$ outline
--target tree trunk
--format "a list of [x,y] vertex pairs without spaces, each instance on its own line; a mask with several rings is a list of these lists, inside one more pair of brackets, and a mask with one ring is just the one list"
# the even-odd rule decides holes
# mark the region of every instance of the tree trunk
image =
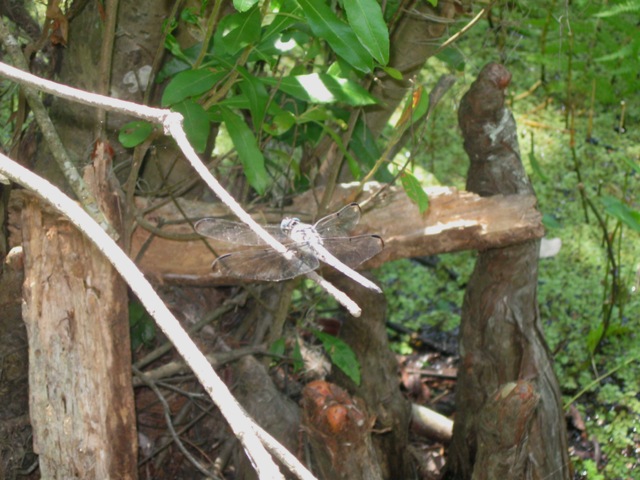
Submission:
[[356,385],[340,371],[334,367],[332,376],[338,384],[347,389],[358,399],[362,400],[369,414],[370,421],[367,430],[376,453],[374,457],[377,461],[383,478],[388,479],[410,478],[412,476],[411,463],[408,452],[411,405],[399,389],[398,362],[389,345],[386,326],[387,314],[387,304],[384,297],[358,285],[341,276],[335,283],[363,308],[363,313],[359,318],[348,317],[340,329],[340,337],[354,350],[363,373],[360,385]]
[[24,206],[22,227],[25,256],[25,270],[23,318],[27,326],[29,346],[30,410],[35,452],[39,454],[41,477],[49,479],[90,478],[137,478],[137,444],[131,372],[126,286],[102,254],[79,232],[57,214],[47,212],[39,201],[32,199]]
[[[530,240],[514,246],[492,249],[479,253],[475,269],[469,282],[463,306],[460,345],[461,362],[456,393],[457,412],[445,479],[570,479],[570,471],[565,426],[558,384],[553,372],[552,360],[542,333],[536,299],[539,240]],[[532,194],[533,190],[520,161],[515,122],[511,114],[504,106],[504,91],[511,79],[510,73],[500,64],[488,64],[460,102],[459,119],[465,141],[465,148],[471,160],[466,188],[484,196],[500,194]]]

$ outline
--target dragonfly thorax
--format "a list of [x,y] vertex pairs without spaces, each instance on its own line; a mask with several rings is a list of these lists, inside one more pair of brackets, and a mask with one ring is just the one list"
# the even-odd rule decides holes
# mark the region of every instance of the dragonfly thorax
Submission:
[[293,217],[295,218],[285,217],[281,222],[280,227],[281,231],[287,235],[291,235],[290,234],[294,227],[300,224],[302,222],[297,218]]
[[305,245],[313,244],[322,245],[322,240],[313,225],[307,224],[302,222],[297,218],[286,218],[282,220],[280,227],[283,233],[287,235],[293,242]]

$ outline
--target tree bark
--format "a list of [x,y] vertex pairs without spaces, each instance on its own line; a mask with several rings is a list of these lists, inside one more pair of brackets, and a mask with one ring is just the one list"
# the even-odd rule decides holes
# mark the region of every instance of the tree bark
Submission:
[[[339,337],[346,342],[355,353],[363,373],[361,383],[357,385],[338,369],[334,367],[332,376],[339,385],[346,389],[362,402],[370,420],[367,429],[368,436],[364,438],[372,443],[376,454],[369,456],[376,462],[382,478],[389,479],[410,478],[413,474],[408,451],[411,410],[410,404],[399,389],[398,362],[390,347],[386,328],[387,312],[387,305],[384,297],[341,277],[336,284],[364,309],[360,318],[349,317],[341,327]],[[373,478],[365,476],[360,478]]]
[[[536,299],[539,240],[529,240],[518,245],[490,249],[480,253],[464,299],[460,339],[461,364],[459,371],[456,395],[457,411],[445,478],[454,479],[536,478],[565,480],[571,477],[564,419],[559,388],[553,372],[552,359],[543,336]],[[489,64],[481,72],[461,101],[459,119],[471,163],[468,175],[467,188],[484,196],[500,194],[532,194],[533,190],[520,161],[515,122],[512,115],[504,105],[504,91],[512,76],[502,65]]]
[[23,318],[27,326],[29,346],[30,410],[35,452],[39,454],[41,477],[49,479],[90,478],[118,478],[129,479],[137,477],[137,444],[131,372],[126,286],[102,254],[72,226],[57,214],[48,212],[38,200],[32,198],[24,207],[22,220],[23,242],[25,253],[25,270]]

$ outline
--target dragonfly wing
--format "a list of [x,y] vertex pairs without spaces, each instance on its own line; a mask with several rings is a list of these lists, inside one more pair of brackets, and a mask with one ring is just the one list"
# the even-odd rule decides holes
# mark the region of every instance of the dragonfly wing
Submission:
[[[204,236],[229,243],[250,246],[258,246],[266,244],[263,240],[245,224],[224,219],[211,217],[199,220],[195,225],[195,231]],[[286,235],[282,231],[280,227],[276,225],[267,225],[262,227],[278,240],[283,241],[287,239]]]
[[324,217],[315,223],[314,227],[321,237],[325,238],[336,237],[345,237],[352,231],[359,221],[361,216],[361,211],[358,203],[352,203],[347,205],[337,212]]
[[257,281],[279,281],[293,278],[316,269],[319,265],[319,261],[313,254],[297,248],[292,248],[292,252],[296,254],[292,260],[288,260],[282,255],[272,249],[250,249],[221,256],[214,261],[212,267],[215,274]]
[[381,252],[384,247],[384,242],[381,237],[374,235],[360,235],[362,236],[329,238],[323,239],[323,246],[334,256],[343,263],[351,267],[355,267],[372,257]]

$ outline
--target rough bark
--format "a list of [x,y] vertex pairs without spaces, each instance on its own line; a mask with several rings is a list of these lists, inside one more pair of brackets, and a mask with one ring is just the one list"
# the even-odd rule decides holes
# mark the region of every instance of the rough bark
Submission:
[[[42,478],[137,478],[137,442],[131,373],[127,292],[125,284],[98,250],[58,214],[51,214],[37,201],[27,200],[22,217],[22,230],[25,252],[24,317],[29,339],[30,409],[35,451],[40,454],[40,469]],[[70,24],[68,40],[59,68],[59,82],[96,92],[104,75],[111,75],[111,95],[136,101],[143,100],[140,85],[131,83],[129,73],[140,73],[140,67],[150,62],[161,32],[158,27],[144,34],[146,18],[156,16],[161,23],[162,8],[143,1],[121,2],[113,68],[106,72],[99,69],[100,47],[104,39],[104,22],[97,3],[88,2]],[[107,145],[96,144],[98,115],[97,110],[54,98],[50,114],[64,145],[77,166],[91,165],[85,172],[85,179],[112,224],[117,229],[122,207],[115,204],[116,191],[109,179],[112,170]],[[35,171],[64,188],[65,182],[50,157],[46,145],[35,148]],[[107,129],[113,137],[116,126],[128,119],[107,115]]]
[[[461,362],[456,393],[457,412],[445,479],[467,479],[520,478],[569,479],[570,475],[566,435],[559,388],[553,372],[552,360],[542,333],[536,299],[539,240],[529,240],[518,245],[490,249],[480,253],[466,292],[463,308],[460,341]],[[514,118],[504,105],[504,90],[510,82],[511,74],[500,64],[488,64],[462,99],[459,114],[459,121],[465,141],[465,148],[471,160],[468,176],[467,188],[484,196],[500,194],[532,195],[533,190],[521,164]]]
[[[110,76],[110,87],[109,96],[143,104],[148,77],[157,49],[162,37],[162,23],[166,18],[171,2],[152,0],[124,0],[119,2],[117,26],[111,70],[106,72],[100,70],[100,51],[104,36],[104,20],[100,5],[95,2],[87,2],[78,15],[70,22],[68,39],[59,69],[59,76],[56,80],[61,83],[96,93],[104,75]],[[51,116],[63,142],[72,159],[82,166],[89,163],[92,144],[96,136],[97,109],[54,97],[51,108]],[[107,113],[107,137],[115,153],[116,162],[122,159],[130,162],[130,152],[125,150],[117,140],[118,129],[125,123],[134,119],[119,114]],[[57,168],[46,153],[46,148],[39,152],[36,168],[44,177],[61,186],[65,185]]]
[[357,398],[353,398],[344,390],[333,384],[318,380],[308,384],[303,391],[303,404],[305,430],[310,441],[321,479],[370,480],[382,480],[383,476],[377,453],[373,446],[370,428],[373,418],[369,414],[364,403]]
[[[28,379],[27,362],[28,358],[27,337],[21,313],[22,286],[24,278],[23,271],[23,257],[21,249],[15,248],[5,258],[3,254],[0,258],[0,357],[2,359],[2,373],[0,377],[0,478],[9,480],[16,478],[18,470],[27,468],[34,460],[31,455],[28,410]],[[0,190],[9,190],[7,186],[0,186]],[[0,244],[8,245],[5,237]]]
[[386,317],[387,306],[384,297],[351,282],[347,279],[342,278],[335,283],[364,309],[360,318],[350,317],[342,325],[339,336],[351,347],[357,357],[363,373],[360,385],[356,385],[340,371],[334,368],[333,379],[362,402],[370,419],[367,430],[376,453],[371,459],[376,461],[382,477],[386,479],[411,478],[413,474],[407,447],[409,442],[408,432],[411,414],[411,406],[399,389],[398,364],[394,354],[390,349],[386,327]]
[[131,377],[126,288],[119,276],[99,251],[71,225],[54,213],[48,212],[38,200],[32,198],[23,209],[22,226],[25,256],[25,272],[23,317],[27,327],[29,342],[29,364],[30,406],[34,451],[40,455],[41,478],[137,478],[137,443]]

